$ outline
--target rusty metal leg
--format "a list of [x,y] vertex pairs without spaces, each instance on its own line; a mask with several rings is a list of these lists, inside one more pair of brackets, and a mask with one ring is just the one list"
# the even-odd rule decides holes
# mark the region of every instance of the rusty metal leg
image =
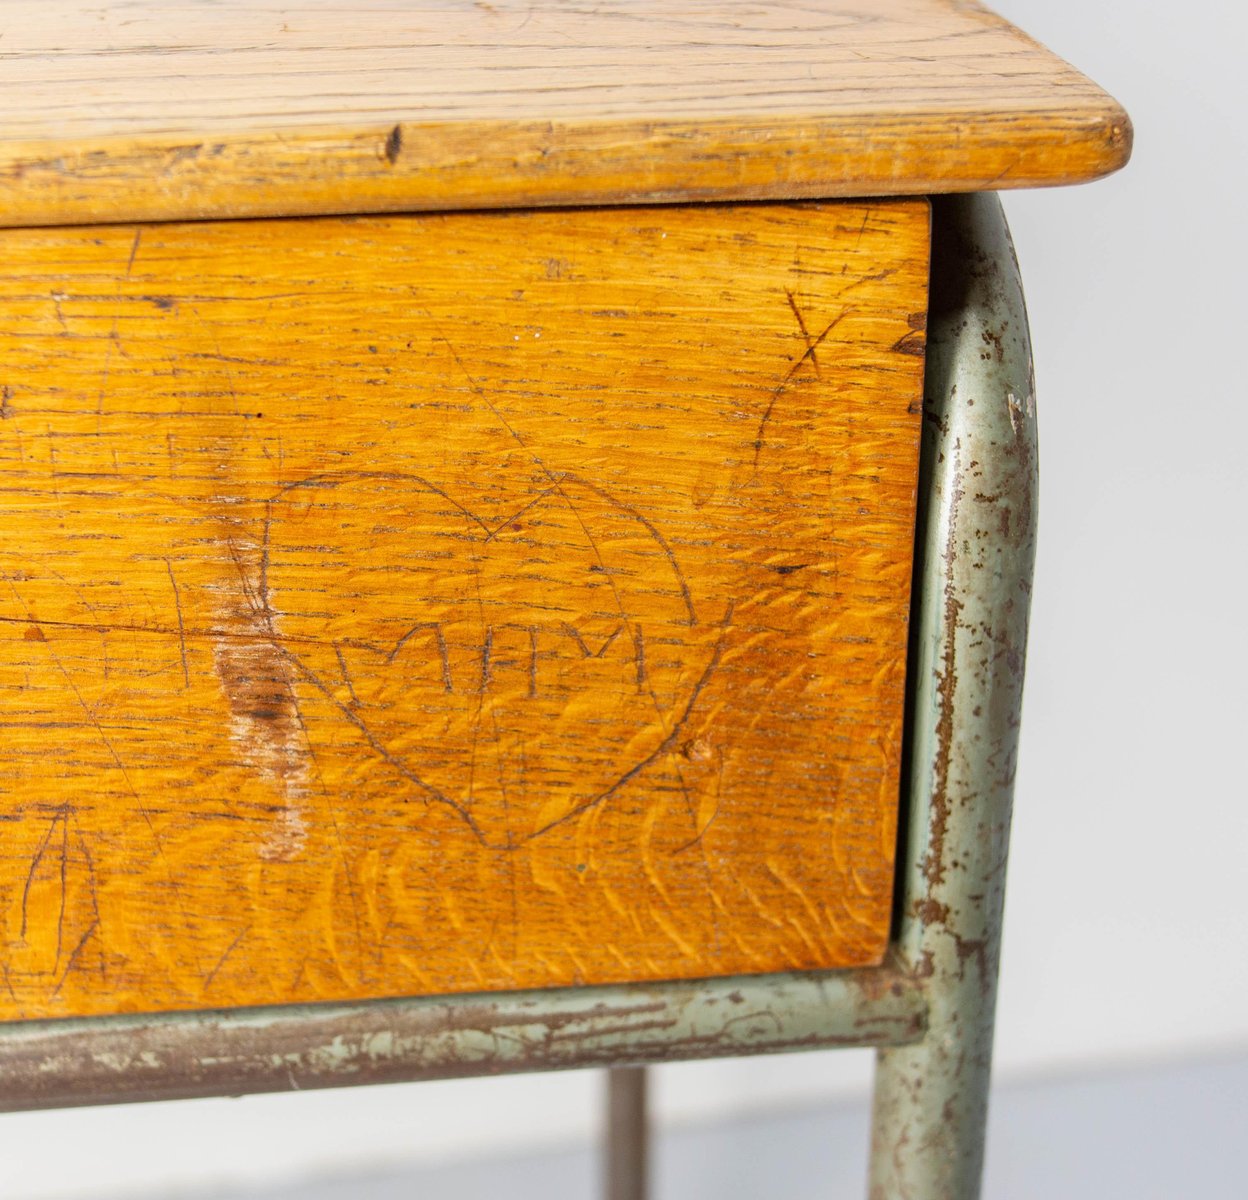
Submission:
[[1037,461],[1034,395],[1026,312],[1009,233],[995,195],[935,200],[933,274],[923,445],[925,497],[917,543],[915,627],[911,651],[911,790],[900,871],[898,966],[923,980],[929,1003],[928,1031],[921,1043],[878,1052],[870,1191],[871,1200],[972,1200],[979,1195],[992,1047],[1000,932],[1034,550]]
[[647,1194],[648,1161],[647,1077],[645,1067],[621,1067],[610,1069],[607,1074],[607,1112],[605,1158],[606,1200],[645,1200]]

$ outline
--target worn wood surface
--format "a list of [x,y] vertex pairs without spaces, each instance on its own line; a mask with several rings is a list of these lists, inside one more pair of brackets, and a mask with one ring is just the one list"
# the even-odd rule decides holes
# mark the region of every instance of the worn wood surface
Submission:
[[4,941],[0,1018],[83,1014],[680,977],[870,963],[883,953],[890,907],[926,285],[927,203],[891,203],[534,212],[10,231],[0,236],[0,912]]
[[1130,124],[1118,104],[1066,64],[970,0],[764,0],[758,3],[646,0],[588,8],[555,0],[381,0],[360,6],[341,0],[100,0],[48,0],[0,7],[0,215],[10,225],[593,203],[918,194],[1072,183],[1121,167],[1130,151]]

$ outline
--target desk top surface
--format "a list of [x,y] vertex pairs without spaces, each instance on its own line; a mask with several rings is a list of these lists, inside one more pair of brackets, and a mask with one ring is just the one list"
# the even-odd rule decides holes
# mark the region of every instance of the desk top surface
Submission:
[[0,207],[7,225],[512,206],[912,194],[1064,184],[1094,179],[1123,165],[1130,153],[1131,125],[1119,105],[1084,76],[997,16],[967,0],[767,0],[757,2],[632,0],[608,6],[502,0],[177,0],[49,0],[0,10]]

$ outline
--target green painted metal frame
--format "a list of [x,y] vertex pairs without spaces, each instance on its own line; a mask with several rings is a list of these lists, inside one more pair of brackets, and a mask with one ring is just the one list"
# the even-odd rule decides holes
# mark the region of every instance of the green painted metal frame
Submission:
[[908,715],[910,786],[899,861],[895,944],[885,965],[871,969],[687,982],[0,1025],[0,1111],[744,1055],[851,1045],[879,1047],[870,1192],[872,1199],[969,1200],[978,1194],[991,1050],[1001,915],[1034,546],[1036,443],[1030,349],[1020,281],[1003,215],[995,196],[935,198],[933,269]]
[[922,1036],[925,1005],[921,986],[901,972],[870,970],[427,998],[16,1023],[0,1028],[0,1110],[7,1110],[259,1092],[705,1058],[854,1045],[896,1045]]
[[919,520],[909,677],[910,791],[899,863],[896,965],[923,983],[928,1008],[926,1036],[911,1046],[880,1051],[876,1065],[870,1199],[971,1200],[979,1194],[993,1036],[1004,885],[1017,753],[1036,530],[1038,467],[1034,380],[1026,312],[1017,263],[1000,202],[991,194],[935,200]]

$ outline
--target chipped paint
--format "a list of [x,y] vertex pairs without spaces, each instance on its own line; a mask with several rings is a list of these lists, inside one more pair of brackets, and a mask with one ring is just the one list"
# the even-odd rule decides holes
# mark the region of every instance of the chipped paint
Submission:
[[995,196],[972,196],[934,201],[933,287],[925,403],[922,493],[926,498],[917,541],[915,627],[911,650],[912,772],[897,934],[898,964],[924,983],[929,1004],[929,1033],[921,1044],[880,1052],[876,1088],[870,1197],[974,1200],[979,1191],[991,1056],[1000,931],[1035,540],[1036,453],[1034,392],[1025,308],[1009,235]]
[[14,1023],[0,1029],[0,1111],[204,1096],[690,1059],[862,1045],[896,1045],[922,1038],[926,1012],[920,984],[889,966],[853,971],[778,975],[703,981],[364,1002],[356,1004],[237,1009],[198,1013]]
[[296,858],[306,843],[307,827],[304,815],[310,792],[309,752],[288,655],[281,653],[277,614],[273,608],[258,545],[231,537],[224,546],[237,572],[236,587],[223,592],[217,616],[217,634],[213,642],[214,667],[230,709],[230,740],[242,761],[277,798],[276,815],[267,828],[257,854],[263,861],[284,862]]
[[1020,423],[1024,420],[1035,419],[1035,408],[1034,397],[1031,392],[1026,393],[1020,400],[1012,391],[1007,393],[1006,400],[1012,429],[1017,437],[1020,431]]

